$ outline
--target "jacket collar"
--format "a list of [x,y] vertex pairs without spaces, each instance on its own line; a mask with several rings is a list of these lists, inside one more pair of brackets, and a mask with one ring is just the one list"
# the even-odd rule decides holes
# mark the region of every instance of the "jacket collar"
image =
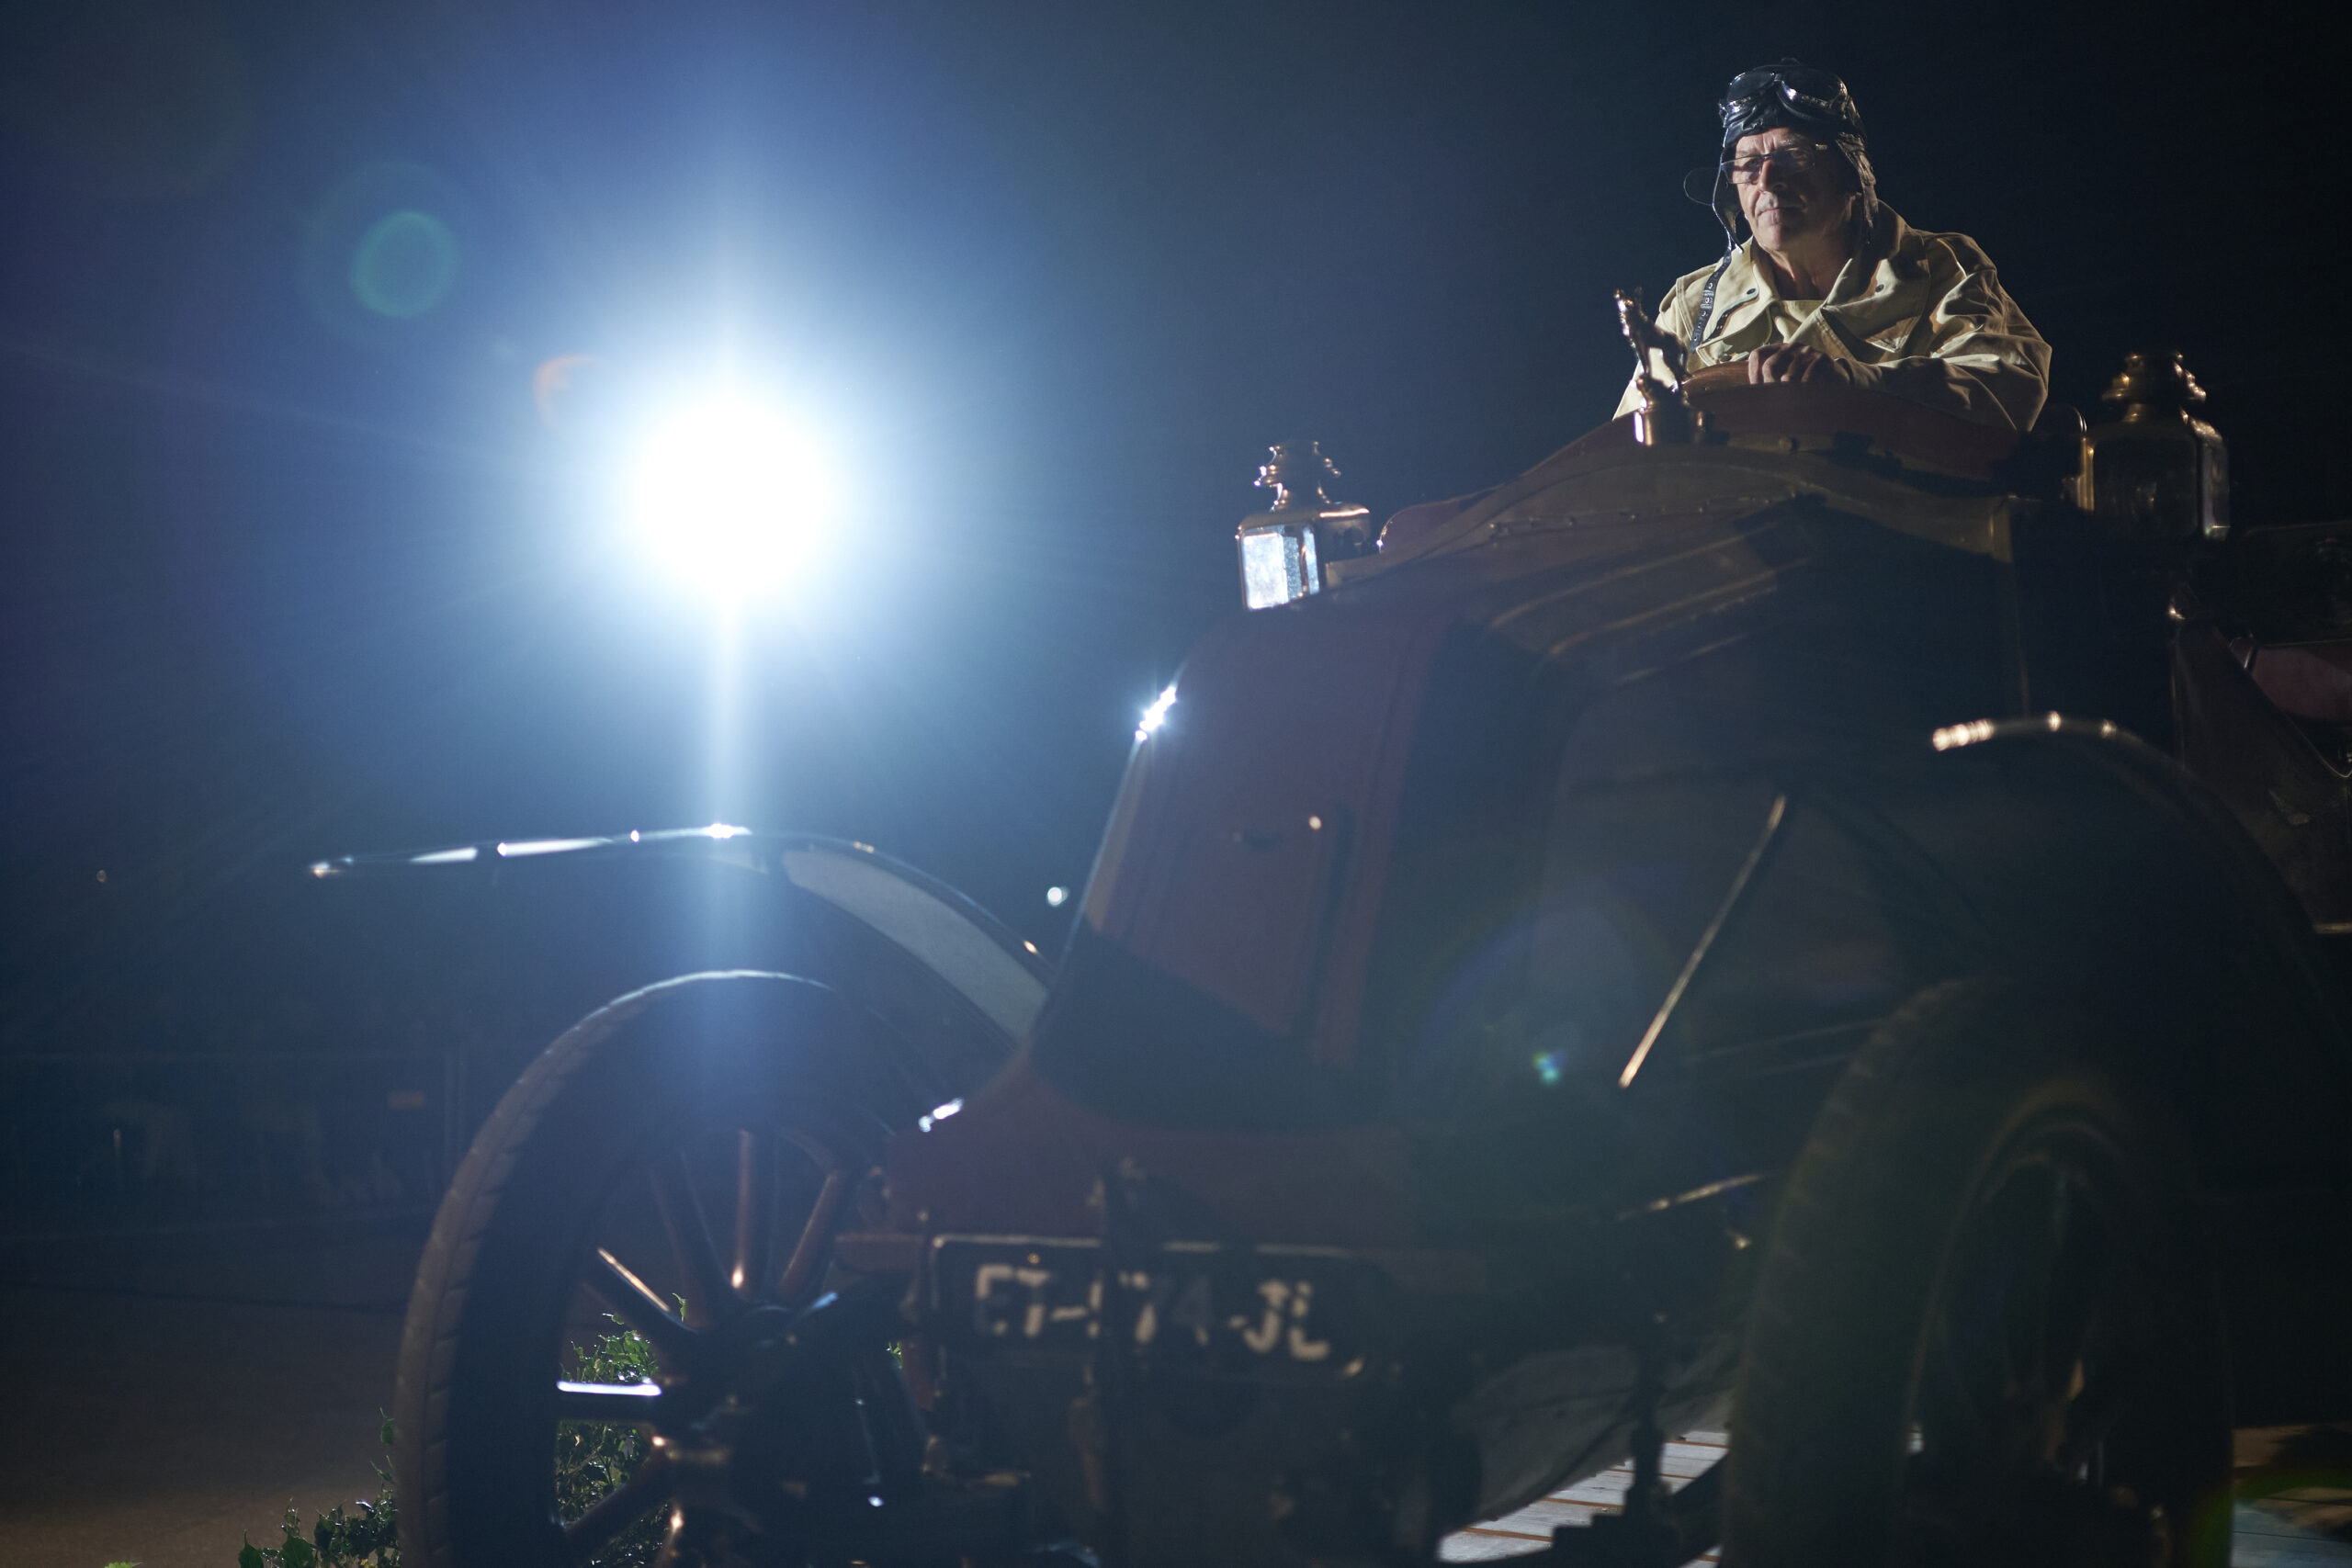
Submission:
[[[1917,246],[1913,231],[1894,210],[1881,203],[1876,222],[1863,236],[1855,253],[1842,267],[1822,304],[1825,310],[1842,306],[1898,287],[1905,274],[1914,269]],[[1731,330],[1765,301],[1777,297],[1761,252],[1752,235],[1740,245],[1724,283],[1727,300],[1722,315],[1723,330]]]
[[1840,273],[1825,302],[1825,307],[1844,304],[1898,288],[1905,275],[1916,272],[1917,243],[1906,222],[1890,208],[1880,205],[1876,222]]

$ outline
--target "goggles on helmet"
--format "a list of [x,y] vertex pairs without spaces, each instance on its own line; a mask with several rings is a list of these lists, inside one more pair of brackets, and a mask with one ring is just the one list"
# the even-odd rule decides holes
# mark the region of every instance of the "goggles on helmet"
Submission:
[[1831,73],[1786,61],[1741,73],[1728,84],[1719,106],[1724,146],[1729,147],[1740,138],[1777,125],[1860,139],[1865,135],[1860,117],[1843,82]]

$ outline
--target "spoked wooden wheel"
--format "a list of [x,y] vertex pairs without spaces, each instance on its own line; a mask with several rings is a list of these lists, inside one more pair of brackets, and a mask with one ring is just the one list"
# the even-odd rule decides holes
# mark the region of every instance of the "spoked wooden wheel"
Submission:
[[[608,1204],[567,1318],[567,1342],[589,1346],[617,1319],[657,1363],[655,1378],[632,1383],[559,1380],[556,1516],[563,1527],[559,1562],[628,1562],[659,1538],[674,1562],[718,1549],[762,1503],[750,1478],[709,1476],[713,1464],[730,1469],[760,1425],[782,1427],[769,1440],[775,1479],[831,1493],[856,1505],[883,1486],[879,1451],[920,1454],[921,1438],[904,1419],[894,1432],[870,1434],[858,1417],[903,1407],[887,1354],[878,1345],[836,1369],[835,1386],[797,1388],[798,1402],[763,1411],[763,1362],[773,1358],[821,1287],[835,1235],[875,1150],[835,1127],[811,1127],[805,1111],[793,1122],[697,1129]],[[630,1450],[644,1455],[625,1484],[590,1502],[579,1494],[602,1483],[596,1461]],[[579,1430],[571,1424],[631,1428],[650,1438],[650,1450]],[[822,1438],[817,1451],[788,1455],[794,1438]],[[588,1457],[565,1466],[566,1448]],[[682,1468],[703,1467],[683,1486]]]
[[1892,1020],[1849,1068],[1791,1177],[1757,1291],[1735,1407],[1724,1506],[1724,1561],[1737,1568],[1894,1564],[1907,1568],[2218,1568],[2228,1561],[2229,1402],[2225,1351],[2193,1186],[2153,1113],[2118,1088],[2111,1064],[2132,1060],[2100,1020],[1982,982],[1939,987]]
[[442,1209],[421,1270],[404,1336],[396,1418],[403,1550],[427,1568],[775,1564],[816,1562],[839,1518],[915,1485],[923,1436],[889,1354],[885,1317],[824,1296],[835,1235],[850,1223],[889,1124],[917,1095],[890,1076],[859,1017],[830,991],[775,976],[697,976],[623,999],[571,1031],[514,1088],[477,1142]]
[[2180,1446],[2170,1384],[2187,1370],[2165,1300],[2177,1286],[2163,1277],[2159,1224],[2129,1151],[2102,1120],[2079,1106],[2057,1111],[2014,1132],[1962,1215],[1927,1315],[1913,1392],[1896,1541],[1898,1560],[1925,1568],[1959,1568],[1984,1562],[2160,1565],[2177,1561],[2173,1535],[2192,1528],[2196,1475]]

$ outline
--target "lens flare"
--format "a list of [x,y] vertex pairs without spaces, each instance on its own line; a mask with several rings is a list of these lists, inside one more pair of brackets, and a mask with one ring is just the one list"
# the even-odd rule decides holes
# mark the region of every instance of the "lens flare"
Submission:
[[639,526],[656,551],[679,573],[729,602],[773,586],[790,577],[820,542],[831,518],[832,491],[821,461],[793,424],[775,410],[729,399],[693,409],[665,424],[647,445],[639,470],[635,502]]
[[451,307],[468,288],[468,239],[474,230],[471,201],[455,183],[429,167],[401,161],[363,164],[340,177],[306,212],[299,231],[298,278],[303,298],[319,322],[353,346],[384,349],[419,341],[419,334],[449,319]]
[[377,315],[400,320],[412,320],[428,313],[447,298],[456,281],[458,266],[458,244],[446,225],[432,214],[407,208],[386,215],[370,226],[353,249],[347,277],[352,294],[364,308]]
[[579,353],[556,355],[541,363],[533,373],[531,384],[533,402],[546,429],[563,434],[585,433],[605,422],[619,378],[615,365],[598,356]]

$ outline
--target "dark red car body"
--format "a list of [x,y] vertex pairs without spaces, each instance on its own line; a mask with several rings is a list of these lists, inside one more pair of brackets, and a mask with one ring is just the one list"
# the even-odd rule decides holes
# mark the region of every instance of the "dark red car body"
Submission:
[[[930,1080],[962,1100],[896,1135],[868,1218],[836,1243],[835,1290],[891,1300],[940,1484],[1018,1486],[1026,1547],[1065,1542],[1129,1564],[1427,1560],[1444,1532],[1512,1508],[1623,1456],[1641,1435],[1719,1423],[1740,1364],[1757,1269],[1788,1176],[1855,1055],[1898,1010],[1940,985],[1982,976],[2095,1009],[2134,1043],[2136,1085],[2180,1130],[2222,1259],[2236,1421],[2249,1426],[2352,1413],[2352,1278],[2342,1240],[2352,1168],[2352,1037],[2335,948],[2352,918],[2346,768],[2328,735],[2266,697],[2241,649],[2352,636],[2326,586],[2335,532],[2183,530],[2083,504],[2075,433],[2024,439],[1860,394],[1769,387],[1718,392],[1700,440],[1645,446],[1619,421],[1471,504],[1409,513],[1371,555],[1332,565],[1323,591],[1221,624],[1185,663],[1164,723],[1138,740],[1069,946],[1034,1023],[930,1062]],[[927,964],[923,935],[881,933]]]

